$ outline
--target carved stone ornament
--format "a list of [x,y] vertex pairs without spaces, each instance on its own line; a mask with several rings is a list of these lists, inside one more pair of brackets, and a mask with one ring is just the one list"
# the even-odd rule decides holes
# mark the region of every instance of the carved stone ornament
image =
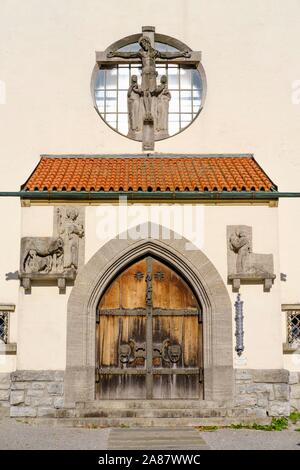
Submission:
[[169,137],[168,128],[169,101],[171,100],[171,94],[168,88],[167,78],[166,74],[162,76],[158,85],[157,80],[156,59],[166,63],[171,60],[180,59],[182,64],[193,55],[189,50],[180,50],[172,52],[162,52],[155,49],[154,38],[155,27],[143,27],[142,35],[138,41],[140,48],[138,51],[126,52],[118,50],[109,50],[106,54],[105,60],[109,59],[109,64],[119,63],[120,59],[124,59],[128,63],[135,63],[140,60],[142,68],[141,81],[141,85],[138,84],[138,79],[136,75],[132,75],[130,84],[127,95],[128,119],[129,128],[128,137],[138,140],[143,142],[143,150],[154,150],[154,141]]
[[227,226],[227,248],[228,270],[228,278],[232,283],[234,291],[238,291],[240,287],[241,282],[246,283],[254,283],[263,282],[265,291],[270,291],[275,277],[274,271],[273,256],[272,254],[261,254],[253,253],[252,248],[252,227],[243,225],[238,225],[234,226]]
[[84,208],[79,208],[72,206],[62,206],[60,207],[54,207],[54,228],[52,237],[22,237],[21,242],[20,279],[26,293],[31,293],[31,281],[56,281],[61,294],[65,291],[67,281],[74,281],[79,265],[83,263],[84,216]]

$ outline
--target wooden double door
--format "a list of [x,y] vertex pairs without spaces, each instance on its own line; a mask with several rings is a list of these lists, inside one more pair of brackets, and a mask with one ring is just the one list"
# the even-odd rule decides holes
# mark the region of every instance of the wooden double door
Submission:
[[149,256],[132,265],[120,274],[111,284],[101,299],[97,314],[96,343],[96,399],[139,399],[202,398],[203,391],[202,374],[202,319],[201,310],[191,289],[179,275],[160,261]]

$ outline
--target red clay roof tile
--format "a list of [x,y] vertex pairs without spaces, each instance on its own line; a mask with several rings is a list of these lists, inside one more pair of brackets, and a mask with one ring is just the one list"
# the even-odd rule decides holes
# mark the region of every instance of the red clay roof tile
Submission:
[[146,192],[155,191],[273,191],[277,189],[252,156],[174,156],[162,155],[149,157],[139,156],[126,157],[114,156],[89,156],[75,157],[43,156],[30,177],[21,188],[26,191],[141,191]]

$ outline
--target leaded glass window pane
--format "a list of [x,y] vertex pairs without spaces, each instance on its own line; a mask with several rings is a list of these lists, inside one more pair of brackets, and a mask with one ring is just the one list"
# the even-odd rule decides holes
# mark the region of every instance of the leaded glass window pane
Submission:
[[295,310],[297,311],[288,311],[287,314],[287,325],[288,341],[289,345],[294,346],[299,346],[300,348],[300,310]]
[[155,42],[155,49],[156,49],[161,52],[175,52],[179,50],[168,44],[163,43],[159,42]]
[[119,90],[118,95],[118,113],[127,113],[127,90]]
[[192,84],[192,69],[185,66],[181,66],[180,69],[180,85],[181,89],[187,90],[191,90]]
[[129,67],[127,66],[122,66],[124,67],[119,66],[118,71],[118,88],[127,90],[129,85]]
[[106,92],[105,101],[105,112],[108,113],[117,112],[117,91],[108,91]]
[[0,342],[2,342],[6,344],[8,340],[8,313],[6,312],[2,312],[4,313],[0,313]]

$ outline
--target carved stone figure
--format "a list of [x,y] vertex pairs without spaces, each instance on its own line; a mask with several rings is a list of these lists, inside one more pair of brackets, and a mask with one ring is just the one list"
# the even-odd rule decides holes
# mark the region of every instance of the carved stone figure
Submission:
[[77,270],[78,266],[79,238],[82,238],[84,235],[84,230],[82,224],[78,222],[78,218],[79,212],[77,208],[73,207],[67,207],[66,212],[65,219],[60,209],[57,209],[58,223],[58,231],[64,243],[64,253],[63,264],[64,270],[68,269],[72,269]]
[[236,230],[236,232],[231,235],[229,241],[231,249],[237,254],[236,265],[236,273],[246,273],[246,263],[248,255],[251,251],[251,243],[247,235],[246,231],[242,230]]
[[161,78],[161,83],[157,88],[155,93],[156,97],[156,109],[154,113],[155,131],[161,134],[160,137],[168,137],[168,122],[169,106],[169,102],[171,98],[171,94],[168,88],[167,76],[163,75]]
[[128,90],[127,96],[128,114],[128,128],[129,126],[128,136],[135,138],[137,134],[142,131],[143,121],[143,109],[141,101],[142,93],[141,89],[138,84],[137,76],[133,75],[131,78],[131,84]]
[[244,225],[238,226],[228,226],[227,230],[228,250],[227,254],[228,262],[228,277],[233,283],[233,287],[235,291],[238,291],[241,280],[244,282],[252,282],[263,281],[265,291],[269,291],[275,278],[272,254],[261,254],[252,252],[252,227]]

